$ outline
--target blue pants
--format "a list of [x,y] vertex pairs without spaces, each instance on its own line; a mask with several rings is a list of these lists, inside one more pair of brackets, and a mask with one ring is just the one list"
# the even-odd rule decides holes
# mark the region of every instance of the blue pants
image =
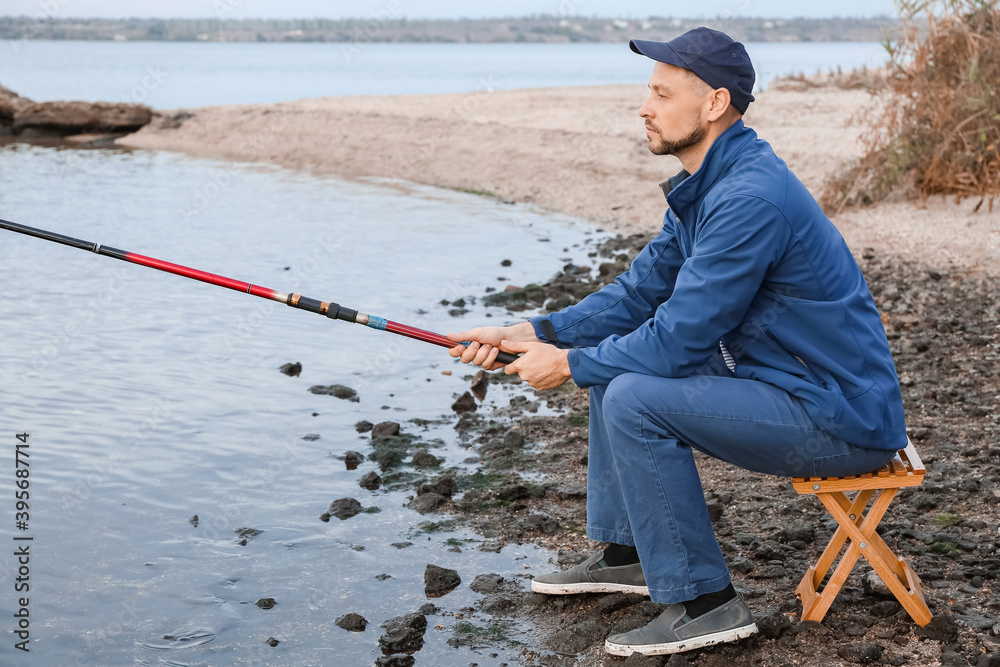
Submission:
[[587,533],[591,539],[636,546],[653,602],[675,603],[723,589],[731,580],[712,528],[692,449],[749,470],[781,476],[839,476],[873,471],[891,459],[896,452],[859,448],[820,431],[809,419],[799,401],[779,388],[758,381],[735,378],[719,356],[688,378],[664,378],[631,373],[618,376],[610,384],[590,388],[590,434],[588,476]]

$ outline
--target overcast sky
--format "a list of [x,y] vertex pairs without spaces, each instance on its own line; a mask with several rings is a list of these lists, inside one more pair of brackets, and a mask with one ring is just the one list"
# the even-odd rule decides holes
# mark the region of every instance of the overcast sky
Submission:
[[835,2],[803,2],[799,0],[700,0],[696,2],[656,2],[637,0],[506,0],[502,2],[465,2],[438,0],[357,0],[350,2],[323,0],[3,0],[0,4],[0,15],[119,18],[123,17],[324,18],[367,17],[380,13],[409,18],[475,18],[537,14],[615,17],[637,17],[660,16],[694,18],[711,18],[719,16],[776,17],[895,16],[892,0],[839,0]]

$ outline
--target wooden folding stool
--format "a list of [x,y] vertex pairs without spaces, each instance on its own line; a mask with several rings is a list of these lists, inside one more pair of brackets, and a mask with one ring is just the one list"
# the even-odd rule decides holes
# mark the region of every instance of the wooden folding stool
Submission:
[[[894,459],[875,472],[845,477],[815,477],[793,478],[793,486],[799,494],[815,494],[836,520],[838,527],[816,564],[808,569],[795,592],[803,605],[802,620],[821,621],[846,580],[859,556],[864,557],[917,624],[924,627],[933,617],[926,603],[919,579],[907,563],[896,557],[875,530],[900,487],[918,486],[923,481],[925,469],[912,444],[908,441],[907,447],[898,451]],[[849,546],[821,592],[819,588],[846,542]],[[876,491],[878,495],[867,514],[865,510]],[[847,495],[848,490],[858,492],[852,501]]]

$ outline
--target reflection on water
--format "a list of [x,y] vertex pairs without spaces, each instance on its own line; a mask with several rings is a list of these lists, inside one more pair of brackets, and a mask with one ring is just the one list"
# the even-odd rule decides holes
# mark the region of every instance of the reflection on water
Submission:
[[[464,370],[438,348],[54,244],[4,232],[0,237],[0,441],[4,489],[13,478],[14,433],[30,432],[32,569],[31,573],[32,657],[39,664],[234,664],[313,665],[373,663],[380,622],[424,604],[422,573],[427,563],[457,569],[466,584],[437,602],[443,614],[430,619],[423,656],[437,664],[495,664],[489,656],[447,647],[456,611],[478,599],[465,585],[482,572],[516,577],[547,568],[548,553],[533,547],[508,546],[500,555],[480,552],[475,534],[424,532],[413,526],[425,518],[404,507],[407,494],[365,491],[357,482],[375,463],[347,471],[341,456],[349,449],[365,452],[371,435],[356,433],[355,422],[392,420],[427,441],[440,441],[432,451],[458,467],[468,454],[457,442],[449,406],[468,385]],[[566,260],[584,261],[591,235],[583,224],[476,197],[419,186],[410,195],[375,185],[350,184],[273,169],[241,170],[195,214],[182,214],[223,166],[164,154],[62,150],[11,145],[0,150],[0,217],[287,291],[295,291],[433,330],[454,330],[483,320],[482,307],[454,319],[443,302],[549,276]],[[318,520],[331,501],[346,496],[381,510],[327,523]],[[358,403],[308,392],[313,385],[343,384],[358,390]],[[332,623],[347,612],[359,612],[371,622],[366,633],[347,633]],[[0,587],[9,591],[17,568],[11,549],[2,549]],[[492,388],[486,403],[506,403],[518,387]],[[0,524],[0,540],[13,537],[12,506]],[[11,618],[14,595],[0,595],[0,617]],[[299,378],[279,373],[282,363],[302,362]],[[465,541],[460,554],[449,550],[448,537]],[[254,604],[263,597],[277,601],[269,610]],[[15,653],[9,640],[0,644],[0,655]]]

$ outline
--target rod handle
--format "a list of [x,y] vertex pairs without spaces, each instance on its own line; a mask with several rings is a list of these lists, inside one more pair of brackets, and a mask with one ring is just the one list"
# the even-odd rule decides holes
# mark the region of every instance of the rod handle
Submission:
[[511,363],[517,359],[521,356],[511,353],[500,351],[495,361],[505,365]]

